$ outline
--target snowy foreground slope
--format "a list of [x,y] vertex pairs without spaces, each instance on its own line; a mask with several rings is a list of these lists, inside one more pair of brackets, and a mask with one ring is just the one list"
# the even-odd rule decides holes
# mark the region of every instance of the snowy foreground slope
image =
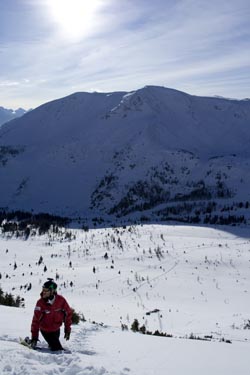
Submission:
[[[65,241],[62,234],[31,237],[27,240],[3,237],[0,238],[1,276],[0,284],[3,290],[25,298],[25,309],[0,306],[0,373],[14,375],[79,375],[124,374],[144,375],[187,374],[234,374],[246,375],[250,373],[249,351],[250,347],[249,313],[250,269],[250,237],[246,228],[234,228],[234,233],[211,228],[184,226],[147,225],[118,228],[97,229],[86,232],[79,230],[71,230],[75,237],[72,241]],[[34,306],[39,294],[42,284],[47,277],[57,277],[60,292],[64,295],[75,310],[84,314],[87,321],[73,327],[71,341],[62,343],[72,352],[55,354],[31,351],[17,343],[19,337],[28,336]],[[173,337],[163,337],[134,333],[130,329],[134,319],[138,319],[140,326],[145,325],[148,332],[158,330]],[[129,330],[122,330],[120,325],[127,326]],[[41,339],[41,346],[46,347],[45,342]]]

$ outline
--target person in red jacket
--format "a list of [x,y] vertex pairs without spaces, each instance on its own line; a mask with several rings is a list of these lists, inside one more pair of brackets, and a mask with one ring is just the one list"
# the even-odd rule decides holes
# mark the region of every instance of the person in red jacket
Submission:
[[31,346],[35,348],[38,340],[39,334],[39,330],[44,338],[47,342],[49,346],[52,351],[63,350],[62,346],[59,339],[60,335],[60,328],[64,322],[64,325],[65,339],[69,340],[71,331],[72,311],[66,300],[63,296],[57,294],[57,285],[53,279],[47,279],[49,280],[43,284],[41,295],[40,293],[41,298],[37,302],[35,308],[31,326],[31,332],[32,336],[31,341]]

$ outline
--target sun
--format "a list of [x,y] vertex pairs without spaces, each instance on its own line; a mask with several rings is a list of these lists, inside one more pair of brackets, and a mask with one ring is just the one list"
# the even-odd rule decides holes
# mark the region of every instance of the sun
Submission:
[[95,16],[101,5],[101,0],[48,0],[50,11],[54,20],[58,25],[61,31],[66,37],[75,39],[80,38],[88,34],[95,28],[96,24]]

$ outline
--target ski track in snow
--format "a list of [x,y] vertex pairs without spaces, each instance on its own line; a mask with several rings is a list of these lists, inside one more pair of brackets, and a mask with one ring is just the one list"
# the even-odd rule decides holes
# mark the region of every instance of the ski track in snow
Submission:
[[[12,338],[7,335],[0,336],[0,360],[2,371],[1,375],[71,375],[102,375],[106,374],[115,375],[126,375],[131,372],[129,368],[125,368],[121,371],[111,371],[101,366],[99,367],[91,363],[96,360],[90,361],[89,357],[99,355],[95,351],[88,349],[89,345],[89,336],[96,333],[99,328],[94,326],[89,329],[84,328],[80,328],[71,341],[70,346],[70,352],[45,352],[38,350],[32,350],[19,344],[19,340],[16,338]],[[47,350],[47,346],[43,341],[39,346],[39,347]]]
[[102,374],[122,375],[127,374],[129,370],[125,368],[125,372],[111,372],[102,367],[98,368],[88,364],[89,361],[87,356],[90,355],[90,351],[80,351],[69,353],[45,353],[29,349],[24,347],[22,348],[17,342],[5,341],[5,348],[1,350],[0,356],[0,360],[3,372],[2,375],[8,374],[11,375],[61,375],[104,375]]

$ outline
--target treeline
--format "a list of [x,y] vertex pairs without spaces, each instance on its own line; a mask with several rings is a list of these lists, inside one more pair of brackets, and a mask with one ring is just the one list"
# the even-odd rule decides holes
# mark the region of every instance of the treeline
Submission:
[[116,214],[117,217],[121,217],[133,212],[138,211],[143,211],[151,209],[160,204],[169,201],[170,197],[170,193],[164,190],[162,186],[158,184],[140,180],[136,182],[133,186],[131,186],[125,196],[121,199],[119,203],[112,207],[109,212],[110,215]]
[[238,215],[240,216],[234,215],[223,216],[221,215],[208,215],[203,219],[203,223],[205,224],[209,224],[226,225],[239,224],[246,223],[246,220],[244,215]]
[[[184,202],[180,204],[169,206],[161,210],[156,211],[155,214],[159,220],[164,221],[174,221],[186,223],[200,224],[225,225],[245,224],[248,221],[244,214],[250,207],[250,203],[248,201],[244,202],[234,202],[230,204],[224,205],[220,203],[213,201],[206,202],[202,201],[197,202]],[[142,216],[143,221],[148,221],[151,219],[144,215],[143,218]],[[238,210],[239,214],[235,214]]]
[[[117,204],[116,204],[109,210],[109,214],[118,216],[118,218],[138,211],[140,212],[152,209],[161,204],[173,202],[172,203],[184,202],[187,205],[200,201],[209,201],[212,199],[227,199],[233,197],[233,192],[228,188],[224,182],[219,179],[214,186],[206,186],[205,182],[202,180],[190,183],[186,193],[185,192],[174,194],[175,189],[170,186],[166,190],[166,186],[162,184],[163,180],[163,176],[161,176],[160,182],[153,179],[149,180],[138,180],[131,186],[129,188],[126,193]],[[178,185],[178,180],[171,180],[171,185]],[[99,196],[99,199],[104,199],[104,196]],[[159,172],[156,176],[159,177]],[[170,183],[169,179],[167,183]]]
[[27,239],[33,230],[40,235],[47,233],[50,229],[55,233],[59,232],[59,227],[65,227],[70,221],[70,219],[66,217],[62,217],[45,213],[31,214],[33,213],[22,211],[10,211],[0,210],[0,227],[3,233],[15,233],[17,237],[19,236],[23,236]]
[[15,307],[23,307],[25,306],[24,302],[24,298],[22,298],[19,296],[14,296],[10,293],[4,293],[1,287],[0,288],[0,305],[10,306]]

